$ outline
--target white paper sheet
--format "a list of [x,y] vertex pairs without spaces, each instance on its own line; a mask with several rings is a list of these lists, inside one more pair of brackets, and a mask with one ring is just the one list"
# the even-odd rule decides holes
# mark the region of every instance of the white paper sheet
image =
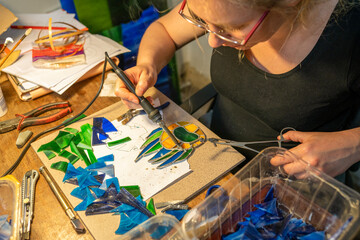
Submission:
[[118,178],[120,186],[135,185],[139,185],[141,193],[145,201],[169,185],[180,179],[191,172],[190,166],[187,161],[172,165],[163,169],[155,169],[158,164],[153,165],[147,161],[154,155],[144,157],[135,163],[134,161],[140,152],[140,146],[144,143],[145,139],[153,129],[154,130],[159,127],[150,121],[146,115],[139,115],[130,121],[127,125],[123,125],[116,120],[112,122],[118,130],[117,134],[108,133],[112,140],[121,139],[126,137],[130,137],[131,141],[112,148],[102,145],[93,147],[94,153],[97,158],[111,154],[114,154],[115,176]]

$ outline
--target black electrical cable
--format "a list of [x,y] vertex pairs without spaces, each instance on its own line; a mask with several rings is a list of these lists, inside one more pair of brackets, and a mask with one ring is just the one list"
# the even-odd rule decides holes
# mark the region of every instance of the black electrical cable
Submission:
[[[75,119],[82,115],[85,111],[87,111],[90,106],[92,105],[99,95],[103,86],[104,82],[106,67],[107,61],[108,63],[108,59],[109,58],[105,57],[104,65],[102,73],[101,84],[98,91],[95,96],[87,106],[79,113],[75,116],[66,120],[60,124],[56,126],[46,130],[38,134],[31,139],[26,145],[23,150],[20,154],[18,158],[15,162],[2,176],[3,177],[7,175],[12,173],[17,167],[18,166],[33,142],[43,135],[50,132],[61,128],[65,126],[66,126],[67,123],[71,122]],[[108,56],[106,52],[105,51],[105,55]]]

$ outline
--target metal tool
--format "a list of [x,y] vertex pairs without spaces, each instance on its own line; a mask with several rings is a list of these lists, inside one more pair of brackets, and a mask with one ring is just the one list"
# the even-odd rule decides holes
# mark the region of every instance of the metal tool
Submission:
[[[131,119],[138,115],[141,115],[146,114],[145,110],[139,109],[130,109],[125,113],[123,114],[119,117],[116,119],[119,121],[124,125],[128,123]],[[161,110],[167,107],[170,103],[171,102],[165,102],[165,103],[156,108],[156,109]]]
[[33,216],[34,208],[35,186],[37,181],[39,177],[39,173],[35,170],[31,170],[27,172],[26,172],[23,178],[22,183],[22,208],[21,206],[22,212],[22,216],[21,225],[22,223],[21,232],[21,239],[29,239],[30,237],[30,229]]
[[179,205],[184,203],[184,200],[172,200],[174,201],[158,202],[157,202],[154,204],[157,209],[165,208],[166,207],[172,205]]
[[[15,118],[7,120],[0,122],[0,134],[8,132],[16,129],[20,130],[26,127],[34,125],[39,125],[49,123],[58,120],[72,112],[69,102],[55,102],[57,103],[52,103],[41,106],[30,111],[24,114],[17,114]],[[46,112],[55,109],[59,109],[64,108],[59,112],[52,115],[41,117],[36,117]]]
[[130,92],[131,91],[139,100],[140,104],[144,110],[148,115],[149,119],[160,126],[168,135],[180,150],[181,149],[183,148],[181,146],[173,134],[167,127],[162,119],[162,117],[158,109],[154,108],[146,98],[142,96],[138,96],[135,91],[135,87],[128,77],[126,75],[112,60],[107,53],[106,51],[105,54],[107,60],[112,67],[114,71],[124,83]]
[[40,166],[40,172],[44,177],[60,204],[69,218],[73,226],[77,233],[84,233],[85,229],[82,223],[72,208],[71,205],[62,192],[57,184],[48,171],[43,165],[41,168]]
[[255,141],[244,142],[240,142],[229,140],[223,139],[209,138],[208,140],[214,144],[216,146],[218,145],[216,144],[225,145],[229,145],[246,149],[259,153],[260,152],[256,150],[245,145],[260,144],[273,143],[277,143],[279,147],[282,147],[282,143],[285,142],[283,135],[286,132],[290,130],[295,131],[296,131],[296,129],[292,127],[286,127],[281,130],[279,135],[280,139],[276,140]]

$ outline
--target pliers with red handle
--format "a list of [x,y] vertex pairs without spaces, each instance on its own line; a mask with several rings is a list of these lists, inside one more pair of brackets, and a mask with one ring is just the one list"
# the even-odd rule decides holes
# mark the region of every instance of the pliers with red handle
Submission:
[[[72,112],[69,102],[60,102],[50,103],[36,108],[24,114],[16,114],[16,118],[11,119],[0,122],[0,134],[8,132],[16,129],[20,130],[26,127],[35,125],[39,125],[48,123],[53,122],[67,115]],[[55,109],[59,109],[61,108],[65,108],[60,111],[54,114],[42,117],[36,117],[48,111]]]

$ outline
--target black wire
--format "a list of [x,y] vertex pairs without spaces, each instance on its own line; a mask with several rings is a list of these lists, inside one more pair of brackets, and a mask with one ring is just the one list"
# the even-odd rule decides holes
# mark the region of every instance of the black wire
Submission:
[[104,65],[102,73],[101,84],[97,93],[95,96],[87,106],[79,113],[75,116],[66,120],[60,124],[56,126],[46,130],[38,134],[31,139],[24,148],[22,152],[20,154],[18,158],[15,162],[2,176],[3,177],[7,175],[12,173],[17,167],[18,166],[33,142],[43,135],[52,131],[59,129],[63,127],[68,123],[72,121],[80,116],[92,105],[99,95],[103,86],[104,82],[106,66],[108,59],[105,57]]

